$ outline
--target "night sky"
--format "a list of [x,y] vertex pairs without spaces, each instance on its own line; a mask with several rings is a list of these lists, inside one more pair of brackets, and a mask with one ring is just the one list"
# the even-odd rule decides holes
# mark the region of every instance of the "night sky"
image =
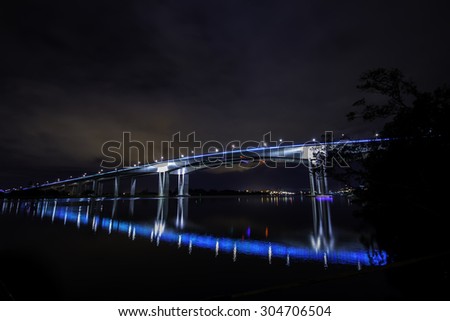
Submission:
[[[214,139],[219,141],[259,139],[270,130],[274,137],[302,142],[321,135],[327,129],[356,138],[372,136],[380,124],[349,123],[345,117],[353,102],[362,97],[355,87],[360,73],[376,67],[397,67],[427,91],[447,82],[450,68],[450,23],[448,1],[241,1],[131,1],[27,1],[1,1],[0,8],[0,166],[0,189],[99,169],[102,142],[121,139],[123,131],[129,131],[136,140],[166,140],[179,131],[185,135],[195,130],[200,140]],[[263,187],[297,188],[299,184],[288,170],[271,172],[261,169],[240,178],[236,173],[216,175],[202,173],[191,179],[192,187],[222,188]]]

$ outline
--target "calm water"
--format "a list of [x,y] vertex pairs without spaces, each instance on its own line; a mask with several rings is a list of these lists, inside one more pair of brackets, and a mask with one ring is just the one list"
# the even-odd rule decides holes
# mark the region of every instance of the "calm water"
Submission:
[[384,252],[360,240],[370,238],[370,229],[353,215],[354,207],[345,197],[317,200],[305,197],[234,196],[236,197],[101,199],[2,200],[0,220],[0,251],[1,257],[0,292],[2,296],[18,299],[140,299],[148,300],[183,299],[341,299],[383,298],[394,293],[381,273],[375,273],[389,260]]

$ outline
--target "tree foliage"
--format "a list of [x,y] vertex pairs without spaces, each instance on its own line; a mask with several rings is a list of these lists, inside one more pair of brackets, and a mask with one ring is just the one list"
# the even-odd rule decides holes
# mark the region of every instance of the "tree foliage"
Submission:
[[[372,223],[376,228],[378,242],[395,255],[410,257],[417,249],[430,250],[429,240],[433,240],[433,251],[442,250],[442,227],[439,223],[447,220],[447,209],[443,207],[442,200],[446,198],[449,178],[445,155],[449,147],[450,89],[444,85],[431,92],[421,91],[411,80],[407,80],[398,69],[386,69],[380,68],[363,73],[358,88],[367,96],[352,104],[358,109],[347,115],[349,120],[361,119],[371,121],[382,118],[386,121],[380,136],[391,139],[380,148],[376,148],[363,158],[359,157],[357,165],[338,174],[349,184],[364,185],[356,193],[362,208],[360,215]],[[418,235],[427,235],[425,241]],[[346,155],[354,160],[356,156]]]

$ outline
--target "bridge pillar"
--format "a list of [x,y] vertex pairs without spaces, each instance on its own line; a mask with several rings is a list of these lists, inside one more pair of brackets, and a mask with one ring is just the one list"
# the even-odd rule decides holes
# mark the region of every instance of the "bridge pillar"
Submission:
[[83,191],[83,185],[84,187],[83,183],[79,182],[77,183],[76,184],[76,188],[75,195],[77,196],[81,196],[81,195]]
[[323,187],[323,177],[321,172],[321,168],[320,168],[315,171],[316,180],[316,190],[319,195],[320,195],[324,194]]
[[121,177],[117,176],[114,179],[114,197],[118,197],[119,196],[119,192],[120,178]]
[[163,197],[165,197],[169,195],[169,172],[159,172],[158,174],[159,178],[158,183],[158,196]]
[[101,196],[103,195],[103,182],[99,181],[96,180],[96,185],[95,183],[97,190],[95,192],[96,195]]
[[189,196],[189,174],[182,173],[183,174],[179,173],[181,174],[178,174],[178,195],[176,196]]
[[320,148],[310,147],[308,150],[308,166],[310,185],[310,192],[311,196],[322,195],[328,193],[328,187],[326,173],[326,151],[321,146]]
[[311,196],[328,194],[328,186],[327,179],[324,166],[323,165],[318,168],[309,167],[310,188],[311,192]]
[[316,195],[315,182],[315,176],[314,169],[312,165],[311,160],[309,160],[308,163],[309,166],[308,167],[309,176],[310,184],[310,194],[311,196],[315,196]]
[[92,187],[93,195],[97,195],[98,181],[96,180],[92,180]]
[[136,182],[137,178],[135,177],[131,177],[131,181],[130,194],[131,197],[134,197],[136,192]]
[[323,183],[324,193],[327,194],[329,193],[328,186],[326,171],[326,167],[324,165],[323,168]]

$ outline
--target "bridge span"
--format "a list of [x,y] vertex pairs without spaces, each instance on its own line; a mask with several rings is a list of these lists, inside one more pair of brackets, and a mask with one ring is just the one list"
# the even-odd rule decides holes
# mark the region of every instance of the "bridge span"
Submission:
[[[169,196],[169,175],[178,175],[177,196],[189,196],[189,175],[195,171],[224,166],[231,167],[244,163],[263,162],[269,163],[302,164],[308,168],[311,197],[328,193],[328,188],[326,172],[326,161],[329,151],[341,148],[345,145],[364,147],[374,143],[380,143],[388,139],[376,139],[369,139],[333,142],[329,143],[313,142],[301,144],[281,145],[273,147],[262,147],[243,149],[236,149],[205,154],[182,157],[166,160],[157,161],[147,164],[91,174],[32,186],[20,189],[21,190],[65,190],[72,196],[79,196],[88,184],[95,195],[101,195],[104,182],[110,180],[114,181],[114,196],[119,197],[121,178],[130,178],[131,182],[129,192],[130,196],[135,196],[137,178],[148,175],[158,175],[158,196],[163,197]],[[18,189],[5,191],[8,193]]]

